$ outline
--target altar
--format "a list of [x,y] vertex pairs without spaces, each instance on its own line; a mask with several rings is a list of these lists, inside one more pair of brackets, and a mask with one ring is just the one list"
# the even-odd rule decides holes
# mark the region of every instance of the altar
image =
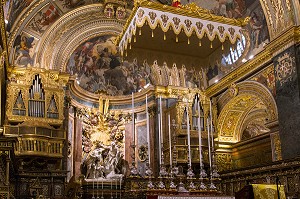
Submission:
[[[206,96],[198,81],[188,77],[186,71],[192,69],[199,63],[206,63],[209,57],[217,58],[217,52],[227,52],[241,44],[246,50],[247,35],[242,27],[247,23],[247,19],[229,19],[212,15],[209,11],[192,4],[184,6],[162,6],[156,3],[141,0],[135,2],[135,6],[122,32],[116,40],[117,45],[124,63],[133,63],[129,72],[133,77],[140,61],[144,63],[138,71],[143,76],[147,76],[151,70],[154,76],[145,81],[139,80],[141,87],[123,98],[125,106],[115,106],[116,101],[107,90],[99,91],[98,104],[90,108],[84,108],[77,110],[83,122],[82,133],[83,149],[81,171],[83,176],[81,192],[85,198],[93,198],[99,196],[108,197],[163,199],[173,198],[210,199],[229,199],[234,197],[224,197],[220,191],[220,180],[216,165],[215,146],[216,126],[217,120],[216,113],[217,109],[216,104],[212,99]],[[176,61],[159,56],[162,54],[175,55]],[[155,87],[155,85],[165,85],[164,81],[168,81],[168,87]],[[179,90],[180,84],[188,89]],[[182,48],[187,52],[182,54]],[[146,42],[148,47],[143,48]],[[151,52],[153,56],[147,56]],[[197,74],[202,75],[200,70]],[[165,41],[165,45],[160,44]]]

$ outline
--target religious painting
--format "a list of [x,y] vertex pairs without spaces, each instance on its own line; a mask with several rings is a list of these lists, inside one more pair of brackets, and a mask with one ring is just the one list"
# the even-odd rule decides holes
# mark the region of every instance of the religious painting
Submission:
[[268,89],[272,94],[275,98],[276,94],[275,79],[274,71],[274,67],[275,66],[271,65],[265,69],[258,74],[251,78],[251,80],[256,81],[262,84],[268,88]]
[[47,27],[54,23],[60,16],[58,9],[52,4],[50,3],[37,13],[31,20],[28,24],[26,28],[38,33],[41,34],[45,31]]
[[10,29],[17,18],[18,17],[20,16],[21,12],[33,2],[33,0],[12,0],[11,3],[10,7],[8,11],[9,13],[9,17],[7,18],[8,22],[7,27],[7,31],[10,31]]
[[5,2],[3,6],[4,18],[6,20],[10,19],[9,18],[9,16],[12,4],[12,0],[9,0],[5,1]]
[[55,1],[57,5],[64,13],[67,12],[72,9],[76,8],[80,6],[86,5],[94,3],[98,3],[102,1],[100,0],[58,0],[56,1]]
[[263,48],[265,44],[269,42],[269,36],[267,24],[262,8],[260,5],[257,5],[257,7],[250,11],[250,21],[247,28],[249,32],[250,36],[250,53],[251,51],[252,50],[257,51]]
[[200,86],[200,77],[196,70],[194,69],[196,68],[189,68],[191,69],[186,69],[185,72],[185,77],[186,87],[191,88],[199,88]]
[[38,43],[38,39],[24,32],[22,34],[17,36],[14,42],[14,47],[15,51],[14,56],[14,64],[18,66],[27,66],[28,64],[32,66],[34,62],[35,56],[35,52],[36,44]]
[[149,83],[150,83],[150,69],[148,65],[140,64],[136,59],[132,62],[126,61],[122,62],[118,50],[118,48],[115,44],[115,36],[109,35],[105,35],[87,41],[80,45],[72,54],[68,63],[67,69],[72,75],[76,75],[80,86],[87,91],[94,93],[105,91],[109,95],[115,96],[116,95],[127,95],[138,91]]

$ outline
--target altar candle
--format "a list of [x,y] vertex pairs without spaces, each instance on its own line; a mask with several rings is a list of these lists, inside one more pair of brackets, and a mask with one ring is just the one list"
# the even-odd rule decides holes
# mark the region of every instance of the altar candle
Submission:
[[171,141],[171,129],[170,116],[170,112],[168,115],[168,126],[169,140],[169,152],[170,164],[170,168],[172,168],[172,151],[171,146],[172,148]]
[[210,172],[211,170],[211,155],[210,140],[210,135],[209,122],[209,118],[207,118],[207,131],[208,137],[207,135],[208,141],[208,147],[209,153],[208,154],[209,158]]
[[198,110],[198,129],[199,145],[199,153],[200,165],[200,169],[202,165],[202,140],[201,125],[200,121],[201,119],[200,110],[200,106],[198,102],[198,108],[197,106]]
[[160,124],[161,138],[161,143],[163,146],[163,137],[162,122],[162,115],[163,117],[162,108],[162,98],[160,95]]
[[186,109],[187,115],[187,128],[188,142],[188,150],[189,160],[189,164],[190,168],[192,166],[191,161],[191,143],[190,143],[191,141],[190,138],[191,140],[190,135],[190,129],[189,122],[190,124],[189,119],[189,112],[188,114],[189,110],[188,112],[189,107],[188,106],[188,101],[187,103]]
[[150,151],[151,153],[150,148],[150,135],[149,120],[148,106],[148,102],[147,93],[146,96],[146,116],[147,130],[147,134],[148,150],[148,161],[150,166]]
[[115,182],[116,186],[116,199],[117,199],[118,195],[117,186],[118,188],[118,181],[117,178]]
[[158,113],[158,122],[159,136],[158,134],[159,138],[158,140],[159,142],[158,146],[159,150],[159,163],[161,166],[161,131],[160,124],[161,126],[160,121],[160,113]]
[[213,131],[213,127],[212,112],[212,102],[210,99],[210,120],[211,118],[210,122],[211,128],[211,133],[210,131],[211,135],[211,137],[212,141],[211,139],[212,147],[212,151],[214,151],[214,142]]
[[135,128],[134,130],[135,126],[134,121],[135,120],[134,115],[134,94],[132,91],[132,135],[133,139],[132,137],[133,143],[134,146],[135,144]]

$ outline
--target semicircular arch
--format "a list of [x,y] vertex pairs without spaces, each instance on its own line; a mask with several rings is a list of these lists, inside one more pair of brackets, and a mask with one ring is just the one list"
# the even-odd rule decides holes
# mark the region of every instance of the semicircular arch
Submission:
[[256,117],[260,116],[261,118],[265,118],[265,122],[269,122],[278,120],[278,116],[276,103],[272,95],[268,89],[263,85],[257,82],[253,81],[245,81],[235,85],[236,92],[237,93],[233,94],[230,88],[219,98],[218,102],[220,113],[218,119],[218,136],[220,141],[229,142],[237,142],[241,140],[243,130],[245,129],[245,123],[249,122]]

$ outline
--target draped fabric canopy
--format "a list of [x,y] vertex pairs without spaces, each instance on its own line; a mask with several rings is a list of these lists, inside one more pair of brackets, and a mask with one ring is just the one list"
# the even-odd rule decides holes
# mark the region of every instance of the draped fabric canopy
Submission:
[[[178,54],[185,54],[190,56],[203,58],[212,54],[217,48],[228,49],[241,39],[247,35],[247,31],[242,28],[247,24],[249,19],[232,19],[214,15],[207,10],[201,8],[192,3],[188,5],[177,8],[146,1],[139,1],[136,5],[121,35],[118,39],[119,47],[121,54],[126,56],[130,50],[141,49],[147,48],[157,52],[166,52]],[[164,41],[168,41],[165,43],[161,43]]]

